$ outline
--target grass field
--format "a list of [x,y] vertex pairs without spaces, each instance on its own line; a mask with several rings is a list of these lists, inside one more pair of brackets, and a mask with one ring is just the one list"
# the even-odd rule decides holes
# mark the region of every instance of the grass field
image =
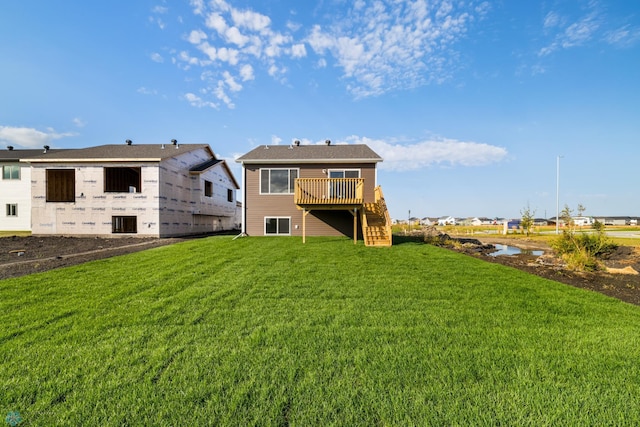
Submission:
[[304,246],[298,238],[248,238],[212,237],[0,282],[0,415],[19,412],[23,425],[168,425],[538,425],[638,425],[640,416],[640,308],[491,263],[427,245],[404,243],[388,248],[367,248],[348,239],[310,238]]

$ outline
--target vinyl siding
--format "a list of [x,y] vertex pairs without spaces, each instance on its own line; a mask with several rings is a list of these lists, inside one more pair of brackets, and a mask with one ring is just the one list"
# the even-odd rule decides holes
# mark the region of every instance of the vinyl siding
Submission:
[[[264,225],[265,217],[291,217],[291,236],[302,236],[303,218],[303,212],[297,208],[293,201],[294,194],[260,195],[260,168],[299,168],[299,178],[324,178],[328,177],[322,170],[335,169],[360,169],[360,177],[364,179],[365,202],[374,202],[375,174],[375,163],[367,164],[319,164],[285,165],[279,164],[267,165],[245,165],[245,200],[244,204],[245,212],[245,230],[247,234],[254,236],[264,236]],[[350,212],[342,210],[325,211],[317,209],[306,216],[306,236],[338,236],[345,235],[353,238],[353,216]],[[360,235],[360,224],[358,220],[358,232]]]

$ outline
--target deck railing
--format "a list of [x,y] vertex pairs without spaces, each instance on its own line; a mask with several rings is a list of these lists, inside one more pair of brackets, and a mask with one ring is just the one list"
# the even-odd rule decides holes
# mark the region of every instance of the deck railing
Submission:
[[294,202],[299,205],[352,205],[364,203],[364,178],[299,178],[295,180],[295,187]]
[[379,211],[384,213],[385,220],[385,224],[387,232],[390,237],[392,233],[391,220],[390,215],[387,207],[381,187],[377,186],[374,191],[375,195],[375,200],[378,205]]

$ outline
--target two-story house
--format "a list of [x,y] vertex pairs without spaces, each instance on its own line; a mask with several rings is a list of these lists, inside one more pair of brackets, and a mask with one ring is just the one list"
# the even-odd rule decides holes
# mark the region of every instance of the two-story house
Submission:
[[302,145],[297,141],[291,145],[264,145],[256,148],[236,160],[242,164],[243,198],[243,233],[254,236],[289,235],[302,237],[304,242],[307,236],[327,236],[342,235],[353,237],[355,243],[361,236],[367,245],[391,245],[391,223],[381,190],[377,183],[377,165],[383,159],[366,145],[334,145],[327,141],[325,145]]
[[21,160],[31,165],[30,189],[32,213],[31,230],[34,235],[83,235],[100,236],[137,235],[143,237],[164,237],[205,233],[236,228],[236,191],[239,186],[225,161],[217,158],[209,146],[204,144],[179,144],[174,140],[169,144],[151,144],[137,145],[128,140],[126,144],[101,146],[39,154]]

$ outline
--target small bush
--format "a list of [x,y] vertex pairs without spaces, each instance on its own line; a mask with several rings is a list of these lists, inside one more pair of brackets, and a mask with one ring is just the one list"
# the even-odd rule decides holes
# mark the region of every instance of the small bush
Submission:
[[557,254],[561,256],[570,268],[583,271],[596,271],[602,269],[602,264],[599,258],[615,249],[616,245],[606,236],[603,224],[596,221],[592,227],[594,231],[591,233],[576,233],[575,228],[571,226],[562,232],[563,234],[551,242],[551,246]]

